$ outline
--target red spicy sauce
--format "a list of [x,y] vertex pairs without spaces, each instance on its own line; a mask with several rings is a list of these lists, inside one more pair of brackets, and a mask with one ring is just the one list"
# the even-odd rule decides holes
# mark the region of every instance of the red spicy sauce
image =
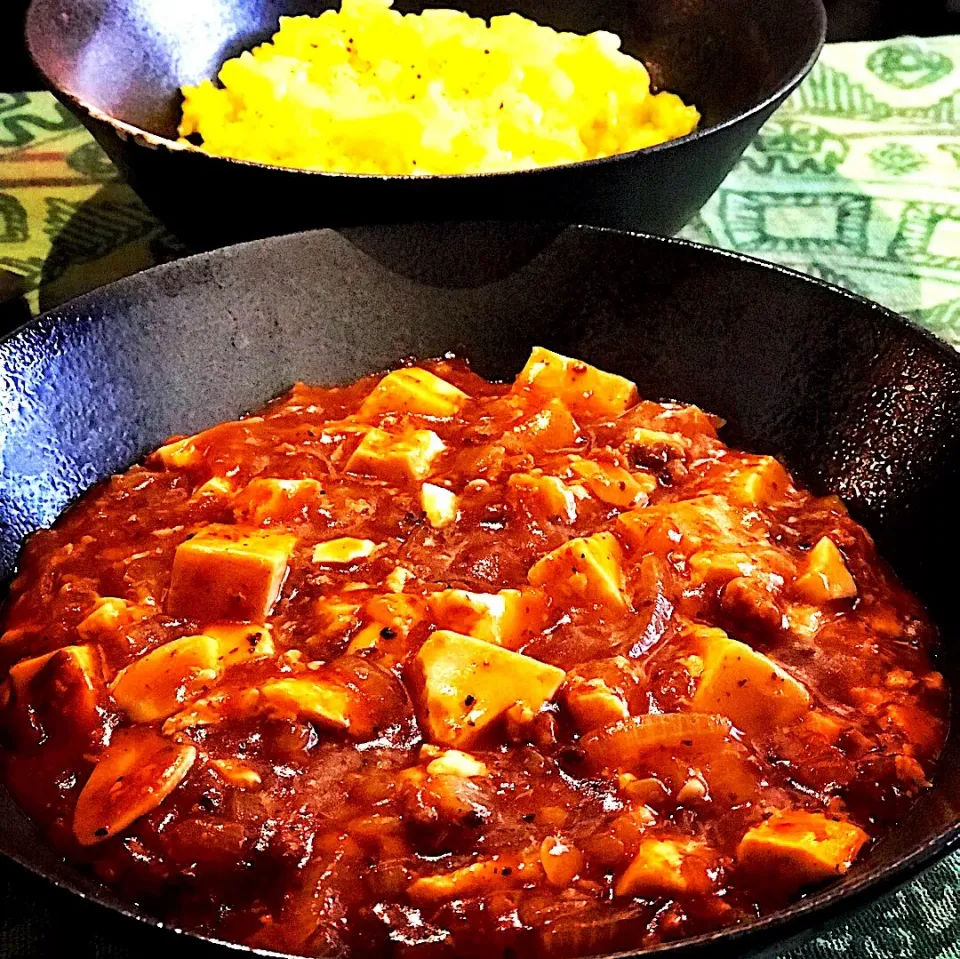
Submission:
[[540,351],[513,386],[489,384],[458,361],[433,362],[407,373],[333,389],[297,385],[263,412],[168,446],[86,494],[54,526],[30,539],[7,607],[0,668],[12,668],[2,696],[6,780],[15,797],[65,854],[165,919],[251,945],[299,953],[571,956],[647,946],[751,919],[838,873],[895,823],[928,780],[945,735],[946,691],[928,656],[936,635],[918,602],[899,585],[838,499],[800,490],[775,460],[730,450],[717,436],[717,421],[695,407],[639,401],[626,381]]

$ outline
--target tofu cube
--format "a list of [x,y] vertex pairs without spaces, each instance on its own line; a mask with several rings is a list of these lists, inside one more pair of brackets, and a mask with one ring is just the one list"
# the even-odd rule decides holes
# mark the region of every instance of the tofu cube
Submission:
[[720,628],[695,627],[695,633],[702,647],[703,670],[691,706],[696,712],[723,715],[750,735],[759,735],[772,728],[794,722],[810,710],[811,698],[804,686],[774,661],[743,643],[731,638]]
[[545,624],[547,613],[547,596],[542,590],[525,587],[517,589],[502,589],[498,594],[503,603],[496,639],[497,644],[516,650],[525,642],[539,635]]
[[854,598],[857,594],[857,586],[845,563],[843,556],[838,548],[830,538],[825,536],[821,538],[808,554],[805,568],[794,584],[796,592],[806,601],[815,604],[819,604],[835,600]]
[[439,436],[431,430],[414,430],[397,436],[377,427],[368,431],[346,463],[346,469],[355,474],[375,477],[397,484],[425,480],[429,475],[434,461],[446,448]]
[[706,582],[718,587],[734,579],[747,578],[756,589],[779,590],[783,580],[793,579],[796,569],[793,561],[789,554],[765,543],[746,542],[743,549],[721,547],[715,550],[707,548],[696,551],[689,558],[689,568],[692,580],[697,583]]
[[132,623],[136,617],[136,608],[124,599],[115,597],[101,597],[96,603],[93,610],[79,623],[77,628],[82,638],[88,641],[101,637],[115,634],[119,629]]
[[440,486],[429,483],[424,483],[421,488],[421,504],[429,522],[435,528],[442,528],[456,521],[458,513],[458,497],[452,491]]
[[163,722],[162,731],[165,736],[172,736],[188,728],[214,725],[228,718],[244,718],[257,716],[260,704],[260,693],[258,688],[232,689],[215,689],[211,694],[195,701]]
[[262,707],[270,714],[280,718],[304,719],[334,728],[348,730],[351,725],[351,698],[347,689],[340,685],[322,680],[315,680],[309,677],[295,677],[268,681],[260,689]]
[[170,442],[158,448],[150,459],[157,458],[167,469],[187,469],[200,465],[203,461],[203,455],[196,446],[200,434]]
[[680,504],[674,503],[663,503],[657,505],[633,509],[618,515],[616,522],[617,528],[625,542],[633,551],[637,559],[648,554],[666,551],[671,543],[675,546],[679,541],[682,535],[671,513]]
[[691,439],[678,432],[667,432],[641,427],[633,427],[627,430],[624,438],[620,445],[620,450],[628,455],[635,464],[650,468],[667,465],[670,461],[684,459],[692,445]]
[[351,537],[342,537],[315,544],[312,555],[312,562],[327,565],[347,565],[362,559],[368,558],[378,549],[378,544],[366,539],[359,539]]
[[708,870],[715,864],[708,848],[702,843],[689,838],[665,839],[648,838],[641,840],[634,858],[628,867],[617,879],[614,892],[618,896],[640,896],[651,898],[689,894],[701,894],[709,892],[713,885]]
[[571,470],[580,483],[596,498],[606,504],[617,508],[624,509],[638,504],[645,505],[650,495],[657,486],[657,480],[650,474],[633,474],[623,468],[613,464],[584,459],[576,459],[571,464]]
[[498,594],[475,593],[460,589],[447,589],[430,594],[427,598],[428,608],[435,623],[442,629],[465,634],[489,642],[498,643],[506,605],[504,599]]
[[182,708],[183,704],[199,697],[217,682],[221,673],[220,648],[214,637],[194,634],[163,644],[140,658],[119,672],[111,684],[110,689],[117,704],[134,722],[151,722],[168,717]]
[[744,551],[720,551],[707,549],[698,551],[692,555],[689,561],[689,567],[693,581],[717,584],[741,577],[749,577],[757,572],[759,564],[756,557]]
[[246,623],[223,623],[204,627],[204,634],[216,641],[218,649],[218,663],[222,669],[236,664],[274,657],[277,653],[269,626]]
[[408,368],[394,371],[384,376],[368,395],[359,409],[359,416],[368,419],[391,413],[419,415],[440,418],[448,418],[456,415],[469,398],[466,393],[429,371],[419,368]]
[[625,584],[621,562],[622,552],[613,533],[605,532],[588,537],[571,539],[537,562],[528,572],[528,580],[532,586],[544,588],[559,598],[573,603],[604,606],[620,609],[626,608]]
[[582,361],[569,358],[540,347],[534,347],[526,364],[516,380],[514,389],[529,389],[560,399],[576,414],[581,413],[597,416],[615,417],[637,402],[638,396],[635,384],[620,376],[602,371]]
[[620,514],[617,518],[617,527],[626,542],[638,556],[653,552],[661,553],[679,550],[691,552],[707,543],[714,549],[725,543],[739,543],[743,540],[741,514],[718,495],[705,495],[686,500],[635,509]]
[[789,475],[782,465],[772,456],[759,457],[755,465],[741,471],[731,482],[728,489],[728,495],[731,501],[745,508],[764,508],[782,500],[794,489]]
[[166,605],[171,616],[196,622],[245,621],[262,623],[275,603],[287,573],[288,563],[296,542],[294,535],[216,524],[207,527],[177,548]]
[[371,648],[378,648],[389,654],[392,649],[402,644],[412,630],[423,618],[425,610],[424,601],[418,597],[398,593],[381,595],[370,600],[364,612],[364,619],[368,621],[353,637],[347,649],[348,654]]
[[541,452],[550,452],[572,448],[580,437],[580,430],[568,407],[560,399],[552,398],[545,403],[543,407],[510,428],[510,433],[525,447]]
[[468,635],[474,638],[511,648],[517,647],[525,634],[537,631],[542,617],[542,603],[539,596],[528,590],[506,589],[494,594],[476,593],[460,589],[447,589],[430,594],[427,599],[429,611],[438,628]]
[[236,498],[233,509],[234,518],[239,522],[259,526],[290,522],[303,517],[309,506],[321,501],[324,492],[322,484],[314,479],[292,479],[256,478],[247,485]]
[[563,670],[486,642],[448,631],[437,631],[432,634],[422,646],[415,659],[419,683],[419,701],[422,724],[430,741],[458,748],[468,747],[489,726],[516,704],[535,713],[552,699],[565,677]]
[[534,473],[515,473],[509,477],[506,496],[507,504],[515,510],[521,510],[534,517],[572,524],[577,519],[577,501],[575,493],[560,478]]
[[443,751],[427,765],[427,773],[432,776],[449,775],[467,779],[477,777],[486,777],[489,773],[487,765],[467,752],[451,749]]
[[334,594],[318,598],[313,607],[313,633],[308,643],[323,645],[328,641],[342,637],[354,627],[358,620],[362,605],[355,597]]
[[373,622],[363,627],[352,637],[346,651],[349,654],[359,653],[369,649],[380,649],[389,650],[389,646],[382,641],[384,637],[383,633],[385,628],[392,641],[400,634],[389,626],[385,627],[379,623]]
[[399,565],[384,577],[383,584],[390,592],[397,593],[402,593],[408,581],[415,580],[416,576],[411,570]]
[[211,499],[227,499],[234,495],[236,488],[234,483],[230,478],[226,477],[215,476],[200,485],[195,491],[192,498],[196,500]]
[[14,705],[23,716],[29,713],[33,737],[39,732],[41,738],[84,738],[102,727],[103,717],[100,709],[105,693],[102,662],[98,649],[90,645],[71,645],[17,663],[10,668],[9,678],[14,697]]
[[626,719],[630,715],[628,706],[623,697],[609,688],[602,678],[585,679],[580,677],[569,677],[563,698],[578,730],[583,733]]
[[584,868],[585,860],[582,852],[567,840],[553,835],[546,837],[540,844],[539,859],[548,883],[556,889],[563,889],[572,885]]
[[797,810],[776,810],[769,818],[746,832],[738,847],[735,857],[741,866],[769,877],[770,882],[794,891],[836,877],[847,871],[869,838],[863,830],[849,822],[830,819],[820,813]]

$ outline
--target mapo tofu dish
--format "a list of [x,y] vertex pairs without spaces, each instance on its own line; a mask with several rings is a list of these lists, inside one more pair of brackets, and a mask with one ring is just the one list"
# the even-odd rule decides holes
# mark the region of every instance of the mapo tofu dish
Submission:
[[721,421],[693,406],[641,400],[631,381],[537,347],[513,384],[491,384],[454,359],[411,365],[337,389],[298,385],[260,413],[167,443],[140,464],[89,491],[52,527],[29,540],[6,609],[0,652],[4,773],[11,793],[62,853],[162,919],[237,942],[308,956],[569,957],[640,948],[750,920],[840,876],[900,819],[929,781],[945,735],[947,692],[929,657],[936,634],[918,601],[901,587],[838,499],[805,492],[775,458],[734,451],[718,438]]

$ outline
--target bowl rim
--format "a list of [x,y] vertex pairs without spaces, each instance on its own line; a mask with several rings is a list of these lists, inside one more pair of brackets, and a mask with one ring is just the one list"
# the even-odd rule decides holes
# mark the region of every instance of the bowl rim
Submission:
[[46,71],[34,43],[34,32],[41,0],[30,0],[25,20],[25,40],[34,67],[53,93],[97,121],[113,128],[120,137],[150,148],[198,155],[241,167],[280,172],[288,175],[301,174],[317,177],[383,182],[433,182],[484,181],[494,178],[545,175],[571,170],[588,169],[618,162],[641,155],[655,154],[718,134],[735,125],[775,107],[789,96],[806,77],[816,63],[826,42],[827,16],[823,0],[801,0],[808,5],[813,22],[810,35],[813,42],[801,64],[769,94],[757,103],[716,124],[696,128],[689,134],[644,148],[591,159],[512,170],[446,174],[387,174],[344,172],[285,166],[209,153],[196,146],[156,134],[114,116],[54,80]]
[[[960,820],[884,866],[871,866],[869,856],[861,873],[840,883],[832,883],[765,917],[645,949],[596,954],[581,959],[633,959],[637,957],[698,955],[714,947],[751,949],[812,935],[811,917],[821,922],[838,919],[917,875],[960,846]],[[960,352],[914,321],[860,295],[826,281],[770,261],[688,240],[604,227],[574,224],[563,230],[587,234],[613,234],[656,245],[689,250],[696,256],[715,257],[745,266],[750,270],[770,271],[844,299],[874,314],[880,320],[921,338],[927,346],[960,370]],[[11,341],[65,321],[70,316],[90,315],[86,304],[109,290],[136,288],[141,276],[178,272],[181,263],[217,260],[230,253],[279,242],[293,242],[339,231],[326,228],[252,240],[183,257],[108,283],[47,311],[0,337],[0,351]],[[138,922],[245,955],[279,959],[295,959],[291,955],[227,941],[165,923],[116,898],[109,888],[78,872],[75,877],[52,876],[23,857],[0,848],[0,854],[57,887]]]

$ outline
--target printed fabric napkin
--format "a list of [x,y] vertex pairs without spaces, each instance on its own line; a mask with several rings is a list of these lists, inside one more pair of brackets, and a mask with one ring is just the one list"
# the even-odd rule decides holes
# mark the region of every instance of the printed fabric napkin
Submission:
[[[682,233],[684,237],[781,263],[837,284],[889,306],[960,347],[960,37],[829,45],[808,79],[765,127],[707,206]],[[23,289],[33,311],[47,309],[93,287],[187,252],[157,224],[77,122],[47,94],[0,94],[0,291]],[[957,852],[896,891],[823,930],[799,948],[771,952],[782,959],[960,959],[960,856]],[[143,951],[79,926],[71,903],[9,865],[0,865],[0,959],[27,959],[68,954],[75,959],[126,959]]]
[[905,38],[880,44],[857,43],[828,45],[810,76],[767,124],[703,211],[681,234],[685,237],[784,264],[860,293],[906,315],[960,346],[960,37],[918,40]]

